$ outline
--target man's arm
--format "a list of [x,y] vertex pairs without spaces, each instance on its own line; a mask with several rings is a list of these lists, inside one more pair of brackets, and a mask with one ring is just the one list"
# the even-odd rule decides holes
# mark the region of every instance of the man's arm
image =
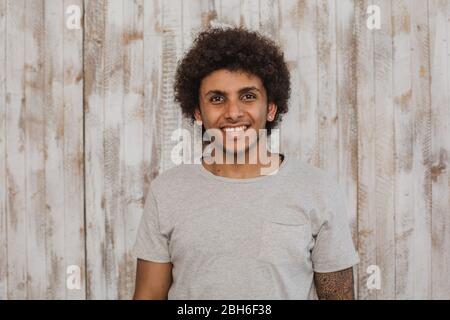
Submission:
[[354,300],[354,290],[353,269],[351,266],[350,268],[335,272],[323,273],[314,273],[314,280],[317,294],[319,299],[324,300]]
[[135,300],[166,300],[168,297],[168,292],[172,283],[172,263],[159,263],[138,259],[137,265],[135,291],[133,298]]

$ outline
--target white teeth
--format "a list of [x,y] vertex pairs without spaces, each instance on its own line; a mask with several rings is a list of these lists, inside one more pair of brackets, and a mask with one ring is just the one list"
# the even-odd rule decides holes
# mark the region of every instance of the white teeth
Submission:
[[245,126],[240,126],[242,127],[230,128],[232,127],[224,128],[222,129],[227,132],[232,132],[243,131],[247,129],[247,127]]

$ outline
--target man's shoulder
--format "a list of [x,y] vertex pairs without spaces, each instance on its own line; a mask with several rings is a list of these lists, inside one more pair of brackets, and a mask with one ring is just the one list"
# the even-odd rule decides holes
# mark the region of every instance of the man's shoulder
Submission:
[[181,188],[187,187],[192,184],[193,181],[196,177],[195,173],[195,169],[196,164],[180,164],[169,168],[165,170],[160,173],[153,179],[151,183],[152,189],[155,193],[168,192],[172,192],[176,191]]
[[289,171],[289,176],[293,177],[297,181],[299,181],[303,184],[307,183],[311,185],[318,185],[316,184],[322,185],[325,183],[329,182],[330,179],[333,179],[332,174],[330,171],[310,163],[298,157],[293,157],[295,158],[290,159],[292,163],[290,173]]

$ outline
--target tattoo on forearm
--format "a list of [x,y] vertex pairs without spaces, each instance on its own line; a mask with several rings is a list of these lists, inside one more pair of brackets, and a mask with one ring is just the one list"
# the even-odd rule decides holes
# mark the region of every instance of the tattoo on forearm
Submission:
[[314,273],[314,278],[316,290],[319,299],[330,300],[354,300],[354,294],[353,267],[347,269],[335,272],[325,273]]

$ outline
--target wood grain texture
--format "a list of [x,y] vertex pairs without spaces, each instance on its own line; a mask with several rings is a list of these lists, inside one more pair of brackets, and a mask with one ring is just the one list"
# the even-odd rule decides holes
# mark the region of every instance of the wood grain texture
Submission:
[[7,286],[8,262],[7,251],[7,207],[6,160],[6,126],[7,124],[6,93],[6,17],[7,13],[6,8],[6,0],[1,0],[0,3],[0,258],[0,300],[6,300],[8,291]]
[[278,1],[279,12],[279,22],[280,28],[278,41],[283,48],[284,56],[291,78],[291,96],[289,102],[289,116],[284,118],[279,130],[282,132],[280,146],[281,148],[291,152],[295,155],[299,156],[303,153],[300,147],[301,141],[301,134],[299,134],[299,122],[302,109],[301,98],[306,96],[307,92],[300,88],[299,60],[299,48],[302,42],[300,38],[296,20],[298,17],[292,17],[292,13],[299,11],[297,2],[293,1]]
[[[217,25],[242,26],[259,31],[281,45],[291,74],[292,91],[288,111],[280,125],[282,150],[329,171],[344,190],[353,239],[362,260],[354,271],[356,292],[359,299],[450,299],[450,175],[449,171],[450,135],[450,2],[446,0],[185,0],[0,0],[0,299],[130,299],[133,293],[136,261],[130,254],[150,183],[158,175],[174,166],[171,156],[173,146],[172,133],[180,127],[194,132],[172,98],[176,66],[200,30]],[[66,27],[66,7],[78,4],[83,15],[82,28],[71,30]],[[80,290],[68,290],[66,268],[70,265],[80,265],[82,280]],[[367,267],[377,265],[382,273],[380,290],[367,288]],[[370,30],[367,26],[369,4],[381,8],[381,30]]]
[[375,123],[375,139],[374,143],[375,157],[375,194],[376,205],[375,212],[376,216],[377,252],[377,259],[379,267],[383,271],[381,275],[382,288],[377,294],[377,299],[395,299],[395,233],[394,224],[395,220],[394,195],[394,154],[393,139],[394,135],[393,118],[392,75],[392,47],[391,0],[377,0],[372,3],[378,6],[382,13],[381,24],[385,27],[374,33],[374,67]]
[[414,197],[414,174],[412,170],[413,138],[413,111],[411,103],[412,95],[412,72],[411,67],[413,51],[411,49],[411,10],[410,1],[393,1],[392,6],[392,14],[391,19],[392,23],[393,49],[393,77],[392,87],[394,115],[394,125],[395,133],[394,137],[395,197],[395,253],[396,257],[395,266],[395,276],[396,299],[413,299],[413,275],[411,262],[414,235],[413,216],[415,209],[413,201]]
[[450,203],[450,176],[448,168],[449,164],[450,142],[450,106],[449,65],[450,59],[448,43],[449,39],[450,23],[449,17],[450,9],[450,2],[442,1],[429,1],[430,67],[430,74],[431,86],[430,90],[431,104],[431,161],[430,166],[432,196],[431,227],[431,299],[447,299],[450,291],[450,278],[446,275],[450,274],[450,215],[449,211]]
[[412,169],[414,173],[414,204],[413,223],[414,229],[412,258],[409,262],[412,266],[414,299],[431,299],[431,293],[431,204],[432,195],[431,186],[431,125],[430,68],[430,34],[428,18],[428,1],[419,1],[413,0],[411,4],[412,11],[411,18],[412,25],[411,44],[414,49],[411,62],[412,84],[413,132],[413,164]]
[[6,1],[6,58],[9,63],[6,64],[6,156],[6,192],[7,203],[6,207],[7,213],[6,217],[7,239],[7,299],[24,299],[28,297],[27,290],[27,238],[26,204],[28,196],[26,189],[26,134],[25,127],[26,119],[24,74],[25,30],[25,1]]
[[360,257],[360,262],[358,266],[358,299],[376,299],[377,290],[367,288],[368,275],[366,272],[368,267],[372,265],[380,266],[381,262],[377,258],[377,245],[376,186],[375,148],[376,118],[376,110],[374,86],[375,75],[374,64],[374,32],[369,30],[366,25],[366,10],[371,1],[355,1],[355,16],[356,20],[355,33],[356,67],[356,75],[357,88],[356,92],[357,108],[357,122],[358,142],[357,146],[358,158],[358,196],[357,200],[358,210],[358,250]]
[[[341,1],[337,4],[328,3],[329,16],[333,15],[334,10],[335,20],[330,17],[327,32],[330,38],[329,43],[325,43],[325,48],[330,48],[329,52],[322,49],[324,53],[319,56],[319,63],[327,56],[329,70],[323,70],[324,77],[328,77],[327,87],[329,92],[328,102],[323,102],[322,93],[319,93],[319,108],[323,108],[323,103],[328,103],[327,111],[323,113],[319,119],[321,125],[319,131],[322,135],[319,166],[333,172],[345,191],[347,197],[346,202],[353,240],[356,247],[358,243],[358,211],[357,204],[358,176],[358,148],[357,113],[357,95],[356,60],[358,52],[356,46],[355,23],[355,5],[353,0]],[[358,291],[357,287],[359,275],[355,267],[354,275],[356,299]],[[331,81],[333,72],[336,83],[334,87]],[[319,7],[318,12],[323,11]],[[321,79],[319,85],[323,84]]]
[[[104,165],[105,161],[104,138],[105,107],[104,96],[106,90],[105,83],[105,45],[106,1],[85,1],[84,26],[85,33],[83,46],[84,54],[84,75],[85,79],[84,94],[85,129],[85,155],[86,159],[85,184],[86,206],[85,204],[86,226],[86,281],[87,299],[93,299],[108,298],[107,287],[109,286],[105,269],[109,268],[105,250],[107,241],[105,231],[106,217],[106,199],[104,187]],[[113,288],[118,284],[111,284]]]
[[[62,1],[3,1],[1,8],[5,18],[2,42],[2,64],[5,68],[2,74],[2,114],[5,120],[6,129],[2,138],[2,176],[5,180],[2,197],[5,201],[2,206],[2,232],[1,297],[7,299],[45,299],[60,298],[85,299],[84,285],[75,291],[66,288],[66,270],[69,265],[77,265],[84,271],[85,253],[83,175],[83,144],[82,139],[83,127],[81,30],[67,32],[63,27],[65,19],[65,6]],[[80,1],[70,2],[81,5]]]

